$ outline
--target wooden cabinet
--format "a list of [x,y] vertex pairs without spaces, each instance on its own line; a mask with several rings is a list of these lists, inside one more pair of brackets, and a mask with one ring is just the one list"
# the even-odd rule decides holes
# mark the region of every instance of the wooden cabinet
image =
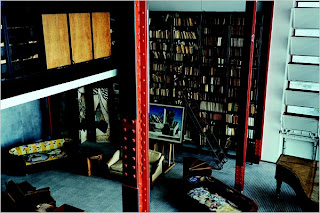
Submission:
[[90,13],[71,13],[70,15],[69,13],[70,31],[71,44],[72,52],[72,60],[76,63],[78,63],[91,60],[93,59],[92,43],[91,28]]
[[48,69],[59,67],[72,64],[70,62],[79,63],[100,58],[111,56],[111,44],[110,21],[110,12],[94,12],[92,13],[81,13],[59,14],[46,14],[42,15],[42,19],[43,29],[45,48],[47,68]]
[[69,43],[68,27],[67,20],[67,14],[43,14],[42,17],[43,30],[45,47],[47,69],[63,66],[72,64],[71,63]]
[[94,59],[110,56],[111,54],[111,46],[110,25],[110,13],[102,12],[95,12],[97,13],[92,13],[92,29],[93,37],[94,55]]

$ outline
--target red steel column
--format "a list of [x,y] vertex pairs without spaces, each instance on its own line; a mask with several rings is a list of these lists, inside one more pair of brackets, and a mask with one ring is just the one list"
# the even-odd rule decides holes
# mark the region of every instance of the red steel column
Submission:
[[243,158],[241,164],[243,165],[237,165],[236,168],[235,181],[236,189],[243,191],[244,187],[244,183],[245,167],[246,162],[247,142],[248,122],[249,113],[250,101],[251,82],[252,72],[253,59],[254,47],[255,23],[256,25],[256,15],[257,1],[255,0],[254,2],[253,9],[253,13],[252,18],[253,16],[251,32],[250,52],[249,69],[248,78],[247,83],[248,81],[247,93],[246,112],[244,134],[243,154],[242,156]]
[[137,131],[137,152],[138,156],[137,160],[139,173],[137,175],[139,199],[139,212],[150,212],[150,184],[149,161],[149,140],[148,133],[149,127],[148,123],[149,105],[149,90],[148,67],[148,20],[147,1],[135,1],[135,21],[136,43],[136,81],[137,89],[136,87],[137,95],[137,125],[136,123]]
[[274,2],[272,2],[271,16],[270,25],[269,38],[267,60],[266,68],[265,83],[265,88],[264,95],[262,119],[261,132],[261,139],[259,145],[259,146],[256,150],[256,155],[260,156],[259,157],[259,161],[261,160],[262,144],[264,129],[264,125],[265,107],[266,100],[267,84],[268,76],[269,60],[270,52],[271,38],[272,30],[273,16],[274,6]]

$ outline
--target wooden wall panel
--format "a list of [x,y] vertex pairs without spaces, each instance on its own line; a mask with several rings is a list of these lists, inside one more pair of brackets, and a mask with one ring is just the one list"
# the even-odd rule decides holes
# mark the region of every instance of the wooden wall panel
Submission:
[[111,45],[110,24],[110,13],[104,12],[95,12],[97,13],[92,13],[92,27],[93,33],[94,53],[94,57],[95,59],[109,56],[111,55]]
[[69,41],[67,21],[67,14],[46,14],[42,16],[42,20],[44,37],[46,57],[47,69],[49,69],[72,64],[71,63],[70,54]]
[[74,63],[78,63],[91,60],[93,59],[92,47],[91,28],[90,13],[70,13],[69,15],[70,29],[71,38],[72,56]]

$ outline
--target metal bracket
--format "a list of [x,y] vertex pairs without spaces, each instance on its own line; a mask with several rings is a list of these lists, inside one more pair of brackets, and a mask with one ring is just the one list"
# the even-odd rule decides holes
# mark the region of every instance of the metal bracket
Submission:
[[240,191],[243,191],[244,187],[244,179],[245,167],[243,166],[236,166],[235,182],[235,188]]

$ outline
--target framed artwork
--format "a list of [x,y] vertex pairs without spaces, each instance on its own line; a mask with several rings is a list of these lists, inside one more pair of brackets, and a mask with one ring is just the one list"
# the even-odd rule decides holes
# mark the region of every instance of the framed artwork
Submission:
[[149,118],[149,138],[164,141],[175,143],[182,143],[183,139],[184,117],[184,107],[178,106],[168,105],[154,104],[150,103]]

